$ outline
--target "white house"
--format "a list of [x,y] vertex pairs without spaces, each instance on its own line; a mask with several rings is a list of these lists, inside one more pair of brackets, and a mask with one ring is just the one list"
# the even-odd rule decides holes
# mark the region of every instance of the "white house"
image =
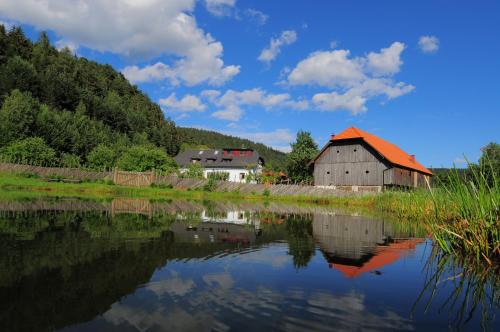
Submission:
[[[229,173],[228,181],[235,182],[246,183],[250,174],[260,174],[264,165],[264,161],[257,152],[252,149],[222,149],[218,150],[188,150],[177,155],[175,159],[180,168],[181,173],[186,171],[191,163],[198,163],[204,168],[204,178],[208,177],[208,174],[214,172]],[[251,180],[251,183],[256,181]]]

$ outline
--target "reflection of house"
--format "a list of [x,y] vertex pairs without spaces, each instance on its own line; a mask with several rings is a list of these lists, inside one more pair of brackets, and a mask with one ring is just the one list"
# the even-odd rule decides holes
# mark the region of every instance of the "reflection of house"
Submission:
[[202,222],[193,224],[188,221],[181,221],[173,223],[170,229],[174,234],[176,241],[212,243],[224,242],[229,243],[253,244],[256,238],[260,233],[260,222],[251,220],[251,215],[243,211],[228,211],[221,214],[210,214],[203,210],[201,217]]
[[354,277],[364,273],[394,262],[403,256],[405,252],[414,249],[416,244],[422,242],[422,239],[408,239],[407,235],[402,235],[403,239],[398,239],[401,235],[396,233],[392,228],[392,224],[384,221],[357,216],[322,214],[315,214],[313,222],[313,235],[331,268],[339,269],[346,277]]
[[314,181],[316,186],[346,187],[357,191],[358,186],[379,190],[384,186],[424,187],[428,184],[429,178],[432,174],[429,170],[415,160],[415,156],[408,154],[395,145],[376,136],[356,128],[351,127],[336,135],[332,136],[330,140],[313,160],[314,168]]
[[175,160],[181,168],[181,172],[185,172],[191,163],[198,163],[203,167],[205,178],[210,173],[216,172],[229,174],[228,180],[234,182],[247,182],[247,178],[251,173],[256,174],[260,173],[264,164],[264,160],[260,156],[258,152],[252,149],[223,149],[219,150],[188,150],[176,156]]

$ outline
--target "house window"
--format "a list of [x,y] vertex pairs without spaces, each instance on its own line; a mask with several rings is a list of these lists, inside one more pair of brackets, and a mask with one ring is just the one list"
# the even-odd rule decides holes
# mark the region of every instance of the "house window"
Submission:
[[245,173],[240,173],[239,175],[239,179],[242,180],[246,179],[245,178]]

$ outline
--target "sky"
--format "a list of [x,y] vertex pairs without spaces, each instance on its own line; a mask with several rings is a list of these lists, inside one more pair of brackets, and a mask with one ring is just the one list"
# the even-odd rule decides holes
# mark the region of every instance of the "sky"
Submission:
[[40,31],[47,31],[53,43],[59,48],[69,47],[76,55],[111,65],[162,107],[165,115],[181,126],[202,128],[251,139],[288,152],[298,130],[308,130],[321,148],[331,135],[353,126],[375,134],[397,145],[428,167],[466,166],[466,160],[477,161],[485,144],[500,141],[500,1],[325,1],[296,0],[292,1],[196,0],[0,0],[0,21],[8,26],[21,25],[29,37],[36,41]]

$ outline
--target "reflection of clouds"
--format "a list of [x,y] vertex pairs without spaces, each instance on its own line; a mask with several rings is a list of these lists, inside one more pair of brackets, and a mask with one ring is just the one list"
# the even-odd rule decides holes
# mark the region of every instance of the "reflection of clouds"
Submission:
[[310,330],[326,331],[334,329],[342,331],[353,330],[414,330],[411,321],[391,311],[371,307],[365,304],[365,295],[357,293],[335,294],[329,291],[310,291],[297,287],[281,291],[262,286],[250,287],[244,284],[240,284],[228,273],[205,274],[202,278],[206,285],[193,288],[182,297],[171,296],[176,292],[167,291],[168,296],[160,297],[140,295],[126,298],[122,303],[115,304],[103,317],[109,322],[117,326],[127,325],[138,330],[175,330],[192,331],[218,330],[222,331],[241,328],[244,323],[251,319],[253,330],[285,330],[289,331]]
[[282,268],[291,263],[291,256],[287,255],[288,245],[277,245],[276,247],[266,248],[262,251],[261,249],[245,253],[246,254],[237,256],[237,258],[241,263],[252,264],[256,264],[254,263],[269,265],[275,268]]
[[204,276],[203,275],[203,279],[208,286],[213,286],[217,285],[222,288],[224,289],[228,289],[233,287],[234,283],[233,279],[229,273],[218,273],[216,274],[208,274]]
[[159,297],[167,294],[173,296],[173,295],[182,296],[186,295],[189,292],[196,286],[192,279],[183,279],[179,277],[174,277],[169,279],[168,279],[157,282],[149,283],[145,288],[154,292]]

